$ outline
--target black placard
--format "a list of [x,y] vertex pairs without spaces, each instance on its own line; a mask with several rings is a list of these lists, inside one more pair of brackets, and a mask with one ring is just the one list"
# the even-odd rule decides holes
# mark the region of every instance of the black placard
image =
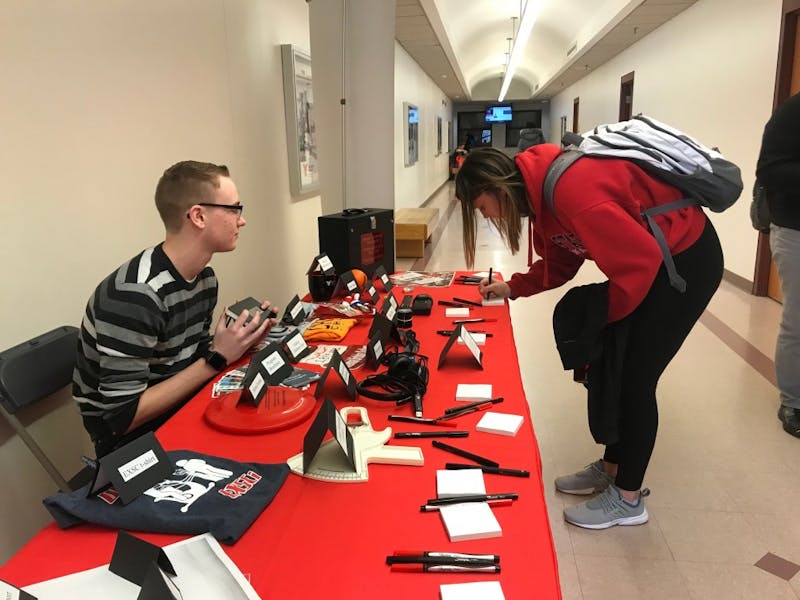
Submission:
[[334,298],[351,295],[361,292],[361,288],[355,278],[353,271],[351,270],[342,274],[337,281],[336,285],[332,294],[333,299]]
[[444,364],[446,356],[456,341],[461,337],[471,354],[475,359],[479,367],[483,370],[482,360],[483,354],[480,350],[469,332],[463,328],[463,324],[458,324],[448,339],[440,354],[437,369],[440,369]]
[[367,349],[366,354],[367,362],[373,369],[378,369],[381,363],[381,360],[385,354],[385,349],[388,338],[388,334],[384,329],[379,329],[369,339],[367,343]]
[[394,296],[390,293],[385,297],[383,302],[381,306],[380,313],[393,323],[396,321],[396,313],[398,308],[398,304]]
[[374,270],[373,276],[373,280],[381,281],[381,284],[386,292],[390,292],[392,290],[393,286],[385,268],[381,265]]
[[249,364],[243,383],[243,388],[238,403],[258,406],[268,387],[278,385],[288,376],[292,373],[292,367],[286,353],[279,342],[272,342],[253,356]]
[[353,439],[345,421],[339,414],[330,398],[326,397],[317,415],[311,425],[304,438],[303,447],[303,473],[308,472],[319,449],[328,431],[332,434],[342,454],[354,473],[356,472],[354,445]]
[[173,471],[172,463],[152,432],[147,432],[124,446],[104,456],[97,459],[97,469],[93,483],[89,488],[88,497],[105,489],[111,484],[119,494],[123,504],[128,504],[154,485],[170,476]]
[[306,342],[299,330],[296,330],[283,339],[283,345],[290,360],[294,363],[298,362],[302,358],[310,353],[312,349]]
[[171,580],[170,576],[166,573],[155,563],[151,563],[148,568],[141,587],[137,600],[184,600],[177,585]]
[[403,334],[398,328],[396,324],[381,313],[376,313],[373,318],[373,321],[367,337],[372,338],[379,331],[383,331],[387,334],[384,337],[385,340],[392,339],[397,343],[401,345],[405,345],[405,338]]
[[286,308],[281,321],[285,324],[298,325],[305,319],[306,315],[303,303],[301,301],[298,295],[295,295]]
[[155,564],[159,568],[172,575],[176,575],[174,568],[162,548],[130,534],[124,531],[119,531],[109,566],[111,572],[141,587],[145,580],[150,565]]
[[324,275],[329,276],[335,274],[335,268],[332,262],[325,252],[324,252],[315,257],[311,265],[307,271],[307,275],[321,270]]
[[374,285],[370,281],[365,287],[363,293],[362,300],[367,299],[371,302],[373,306],[377,307],[380,297],[378,292]]
[[355,399],[356,389],[355,378],[337,350],[333,350],[331,358],[323,374],[316,384],[315,395],[316,398],[321,397],[324,386],[331,372],[335,372],[337,376],[341,379],[344,384],[351,399]]

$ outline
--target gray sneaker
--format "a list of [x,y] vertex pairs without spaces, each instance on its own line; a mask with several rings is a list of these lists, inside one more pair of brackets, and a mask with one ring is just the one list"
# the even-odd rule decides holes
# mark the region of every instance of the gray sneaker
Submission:
[[617,488],[611,484],[604,492],[585,502],[564,509],[564,517],[567,522],[580,527],[592,529],[603,529],[618,525],[637,525],[647,523],[649,516],[645,507],[643,498],[649,494],[649,490],[645,488],[641,490],[641,495],[636,506],[632,506],[623,500]]
[[597,460],[578,472],[573,474],[559,477],[555,479],[555,486],[557,490],[564,493],[580,495],[588,495],[603,491],[613,482],[613,478],[604,472],[602,460]]

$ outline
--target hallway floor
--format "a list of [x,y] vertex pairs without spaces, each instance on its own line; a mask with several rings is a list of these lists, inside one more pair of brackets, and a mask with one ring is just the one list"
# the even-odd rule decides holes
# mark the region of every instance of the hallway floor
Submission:
[[[659,387],[660,432],[644,484],[652,492],[646,501],[651,520],[645,525],[596,531],[580,529],[563,522],[562,508],[583,499],[554,492],[552,481],[558,475],[577,471],[602,455],[602,448],[593,442],[587,427],[584,391],[561,366],[553,339],[551,315],[565,288],[510,303],[522,377],[543,462],[543,475],[564,600],[634,599],[697,600],[797,600],[800,596],[800,539],[800,440],[784,433],[776,416],[779,401],[771,366],[781,306],[772,300],[753,296],[724,281],[708,309],[662,377]],[[464,270],[460,207],[453,199],[453,183],[446,184],[426,205],[440,207],[440,217],[427,259],[398,259],[397,270]],[[516,256],[509,255],[498,235],[483,222],[479,231],[475,270],[493,268],[506,278],[516,271],[526,270],[527,246]],[[593,263],[586,262],[573,283],[578,285],[604,279]]]

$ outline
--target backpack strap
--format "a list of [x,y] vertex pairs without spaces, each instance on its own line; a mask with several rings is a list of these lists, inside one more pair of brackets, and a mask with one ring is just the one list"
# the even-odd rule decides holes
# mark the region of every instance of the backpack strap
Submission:
[[553,215],[558,220],[554,204],[554,189],[558,180],[565,171],[576,161],[583,156],[583,152],[573,147],[569,147],[555,158],[548,168],[543,183],[543,198],[550,211]]
[[686,281],[677,272],[674,261],[662,230],[655,221],[653,217],[670,211],[701,204],[698,200],[690,198],[686,198],[679,200],[661,205],[642,211],[641,215],[645,218],[652,233],[657,242],[662,253],[664,263],[671,285],[680,292],[684,293],[686,289]]

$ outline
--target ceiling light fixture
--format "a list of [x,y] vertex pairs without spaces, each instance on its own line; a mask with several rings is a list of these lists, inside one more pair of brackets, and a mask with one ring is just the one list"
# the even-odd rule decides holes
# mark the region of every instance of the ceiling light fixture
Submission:
[[514,74],[523,54],[532,30],[534,24],[541,10],[544,0],[528,0],[521,17],[519,29],[514,39],[509,61],[498,98],[498,102],[502,102],[505,97]]

